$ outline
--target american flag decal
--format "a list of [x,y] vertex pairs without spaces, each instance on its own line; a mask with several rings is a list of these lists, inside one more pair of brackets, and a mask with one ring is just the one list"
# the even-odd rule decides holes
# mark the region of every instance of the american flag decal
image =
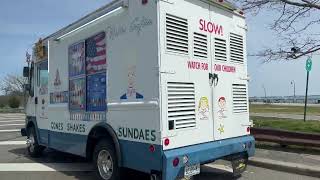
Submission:
[[86,69],[87,75],[92,74],[106,70],[106,51],[105,34],[106,33],[102,32],[86,40]]

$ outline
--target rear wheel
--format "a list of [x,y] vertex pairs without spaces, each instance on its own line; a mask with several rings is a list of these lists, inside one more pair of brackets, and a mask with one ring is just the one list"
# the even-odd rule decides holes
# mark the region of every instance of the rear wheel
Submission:
[[232,166],[233,170],[233,176],[237,178],[241,176],[242,173],[246,170],[248,162],[248,157],[246,156],[241,156],[241,155],[236,158],[232,160],[231,161]]
[[150,176],[150,180],[162,180],[162,173],[158,172],[159,173],[152,173]]
[[116,156],[115,151],[113,144],[108,141],[103,139],[98,142],[95,148],[94,153],[94,164],[96,169],[96,173],[98,177],[102,180],[119,180],[120,178],[120,173],[118,165],[118,161]]
[[42,153],[42,152],[44,149],[44,147],[40,145],[39,144],[37,139],[37,135],[36,135],[34,127],[30,127],[29,129],[28,127],[28,133],[27,146],[28,154],[32,157],[39,157]]

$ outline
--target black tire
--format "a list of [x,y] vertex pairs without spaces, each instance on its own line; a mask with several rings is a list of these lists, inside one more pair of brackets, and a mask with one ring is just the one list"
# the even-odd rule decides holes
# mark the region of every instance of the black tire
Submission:
[[[120,180],[120,169],[118,166],[118,160],[116,155],[114,146],[111,142],[106,139],[102,139],[96,144],[93,155],[93,160],[96,173],[97,177],[102,180]],[[102,158],[107,162],[103,163],[102,164],[102,159],[98,160],[99,155],[101,157],[105,154],[106,158]],[[110,168],[110,164],[111,162],[112,166]],[[104,164],[105,166],[101,165]]]
[[150,180],[162,180],[162,173],[158,172],[150,175]]
[[28,153],[30,156],[35,158],[41,156],[43,151],[46,148],[42,146],[38,143],[37,135],[36,135],[34,127],[29,127],[27,133],[28,131],[28,142],[27,147]]

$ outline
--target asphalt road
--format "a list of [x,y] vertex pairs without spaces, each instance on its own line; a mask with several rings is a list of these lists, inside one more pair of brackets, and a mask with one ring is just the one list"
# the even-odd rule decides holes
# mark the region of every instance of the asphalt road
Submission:
[[[20,132],[16,131],[23,127],[24,119],[23,115],[11,114],[0,114],[0,180],[73,180],[77,179],[82,180],[92,180],[96,178],[90,164],[83,159],[72,155],[63,153],[48,149],[43,153],[43,157],[35,159],[28,156],[26,151],[25,138],[20,136]],[[317,180],[315,178],[286,173],[251,166],[250,165],[246,171],[239,180]],[[233,178],[230,169],[224,165],[211,164],[201,167],[201,175],[195,177],[195,180],[232,180]],[[133,171],[126,171],[124,179],[137,180],[148,180],[149,176],[145,174]],[[218,162],[223,164],[226,162]]]

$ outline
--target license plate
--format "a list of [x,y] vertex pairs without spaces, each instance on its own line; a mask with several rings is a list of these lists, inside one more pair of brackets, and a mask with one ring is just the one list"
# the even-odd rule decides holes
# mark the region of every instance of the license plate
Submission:
[[195,175],[200,174],[200,164],[196,164],[196,165],[187,166],[185,167],[185,171],[184,173],[185,177],[190,177]]

